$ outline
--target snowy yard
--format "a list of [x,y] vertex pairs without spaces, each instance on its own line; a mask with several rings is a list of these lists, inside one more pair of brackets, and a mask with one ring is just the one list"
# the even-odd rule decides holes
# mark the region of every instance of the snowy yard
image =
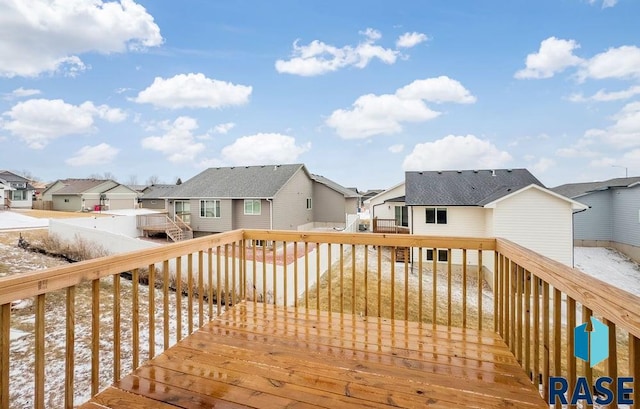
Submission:
[[640,265],[634,262],[624,255],[617,251],[608,248],[590,247],[575,247],[574,251],[575,267],[588,274],[599,279],[631,293],[640,296]]

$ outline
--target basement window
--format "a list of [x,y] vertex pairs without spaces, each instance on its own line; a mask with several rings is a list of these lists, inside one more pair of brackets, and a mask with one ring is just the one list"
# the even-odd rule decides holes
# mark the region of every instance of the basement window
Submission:
[[427,224],[447,224],[447,208],[426,208],[425,220]]
[[[436,261],[443,262],[447,262],[448,260],[448,250],[444,249],[441,249],[437,250],[437,254],[438,260]],[[426,252],[426,257],[427,261],[433,261],[434,251],[433,249],[427,249]]]

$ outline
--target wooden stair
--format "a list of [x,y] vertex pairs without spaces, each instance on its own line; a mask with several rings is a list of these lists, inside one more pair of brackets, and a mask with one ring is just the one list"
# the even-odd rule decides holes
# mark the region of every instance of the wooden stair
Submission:
[[184,223],[180,218],[179,223],[177,223],[167,216],[166,219],[166,227],[165,232],[168,238],[175,242],[177,242],[193,238],[193,232],[189,226]]

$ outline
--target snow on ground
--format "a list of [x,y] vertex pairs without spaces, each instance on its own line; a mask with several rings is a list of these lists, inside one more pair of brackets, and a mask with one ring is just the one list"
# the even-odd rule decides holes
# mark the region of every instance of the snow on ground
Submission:
[[9,211],[0,211],[0,230],[34,228],[44,228],[48,227],[49,223],[49,219],[40,219],[28,216],[23,215],[15,212]]
[[631,293],[640,296],[640,265],[634,262],[624,255],[614,249],[595,247],[575,247],[574,251],[575,267],[588,274],[599,279]]

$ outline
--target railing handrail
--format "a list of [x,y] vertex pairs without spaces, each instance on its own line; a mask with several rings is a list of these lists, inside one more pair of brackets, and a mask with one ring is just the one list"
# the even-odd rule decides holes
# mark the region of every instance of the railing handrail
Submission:
[[180,216],[176,214],[175,217],[176,220],[175,221],[178,227],[182,228],[180,229],[185,229],[188,231],[192,231],[192,228],[186,223],[184,221]]
[[496,251],[504,255],[509,259],[540,278],[549,284],[590,309],[595,313],[601,315],[640,339],[640,297],[630,293],[574,268],[569,267],[506,239],[496,237]]
[[184,256],[195,252],[241,240],[243,236],[242,229],[165,245],[154,248],[133,251],[80,262],[69,265],[0,278],[0,305],[62,289],[84,282],[125,272],[143,265],[150,265],[166,259]]

